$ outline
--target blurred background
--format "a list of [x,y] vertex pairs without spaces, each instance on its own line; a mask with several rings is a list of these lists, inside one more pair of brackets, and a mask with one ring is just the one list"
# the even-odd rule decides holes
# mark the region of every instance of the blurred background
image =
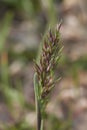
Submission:
[[87,0],[0,0],[0,130],[36,130],[36,121],[35,104],[34,97],[33,84],[34,66],[33,61],[36,57],[38,50],[40,44],[49,27],[51,28],[56,26],[62,18],[63,23],[60,31],[61,35],[60,39],[64,47],[62,56],[58,68],[57,66],[56,75],[62,77],[61,81],[57,84],[51,96],[49,104],[47,105],[45,119],[45,130],[87,130]]

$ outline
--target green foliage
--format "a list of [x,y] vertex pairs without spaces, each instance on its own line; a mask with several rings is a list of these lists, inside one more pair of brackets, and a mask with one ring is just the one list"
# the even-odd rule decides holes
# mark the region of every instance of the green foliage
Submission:
[[50,120],[50,130],[70,130],[72,124],[71,124],[70,120],[65,120],[67,121],[61,120],[59,119],[54,116],[48,116],[50,117],[49,122]]
[[15,11],[17,11],[21,13],[26,14],[24,15],[29,17],[30,15],[31,17],[34,16],[35,16],[35,15],[40,9],[40,0],[1,0],[0,2],[1,2],[3,6],[6,6],[10,8],[8,9],[12,9],[12,10],[15,14]]
[[10,27],[13,15],[11,12],[8,12],[5,17],[1,24],[2,29],[1,27],[0,32],[0,54],[3,49],[5,45],[4,45],[7,37],[9,33],[10,29]]

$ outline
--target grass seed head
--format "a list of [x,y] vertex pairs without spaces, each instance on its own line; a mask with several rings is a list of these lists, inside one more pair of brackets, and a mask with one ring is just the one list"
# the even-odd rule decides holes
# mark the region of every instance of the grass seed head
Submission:
[[57,26],[56,30],[52,31],[51,29],[49,30],[47,35],[45,39],[44,38],[44,43],[42,49],[42,53],[40,57],[40,62],[38,65],[35,61],[35,69],[38,77],[38,81],[41,87],[42,87],[41,96],[42,99],[46,98],[50,93],[52,89],[55,85],[56,80],[55,80],[54,76],[54,72],[55,66],[56,66],[61,54],[62,53],[59,53],[61,49],[60,40],[59,31],[61,24],[58,25],[60,26]]

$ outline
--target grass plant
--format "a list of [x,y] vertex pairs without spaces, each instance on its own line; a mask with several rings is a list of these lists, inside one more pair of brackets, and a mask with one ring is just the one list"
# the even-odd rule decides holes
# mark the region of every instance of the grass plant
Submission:
[[59,61],[61,54],[62,47],[60,43],[60,35],[59,31],[61,26],[61,22],[56,28],[57,29],[53,30],[50,29],[44,39],[43,42],[41,54],[39,59],[37,63],[35,60],[35,67],[34,84],[35,100],[36,104],[37,120],[37,130],[43,130],[43,122],[45,110],[45,108],[49,100],[50,94],[52,90],[55,86],[55,84],[60,78],[58,77],[57,79],[55,76],[55,68],[59,62]]

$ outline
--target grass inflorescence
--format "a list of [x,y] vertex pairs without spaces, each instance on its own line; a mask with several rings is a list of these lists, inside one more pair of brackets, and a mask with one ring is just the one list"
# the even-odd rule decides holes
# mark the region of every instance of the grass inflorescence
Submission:
[[61,52],[62,48],[60,42],[60,36],[59,31],[61,24],[57,26],[55,30],[52,30],[50,29],[47,34],[43,42],[44,42],[43,47],[42,45],[42,50],[39,62],[35,62],[35,81],[36,81],[34,85],[35,89],[36,100],[37,104],[36,103],[37,109],[37,111],[38,115],[37,113],[38,119],[37,117],[38,123],[38,125],[37,130],[41,130],[42,128],[42,126],[41,121],[43,117],[44,111],[45,108],[49,98],[48,98],[51,92],[54,87],[56,82],[59,78],[57,80],[55,77],[55,68],[59,62],[60,56],[61,56]]

